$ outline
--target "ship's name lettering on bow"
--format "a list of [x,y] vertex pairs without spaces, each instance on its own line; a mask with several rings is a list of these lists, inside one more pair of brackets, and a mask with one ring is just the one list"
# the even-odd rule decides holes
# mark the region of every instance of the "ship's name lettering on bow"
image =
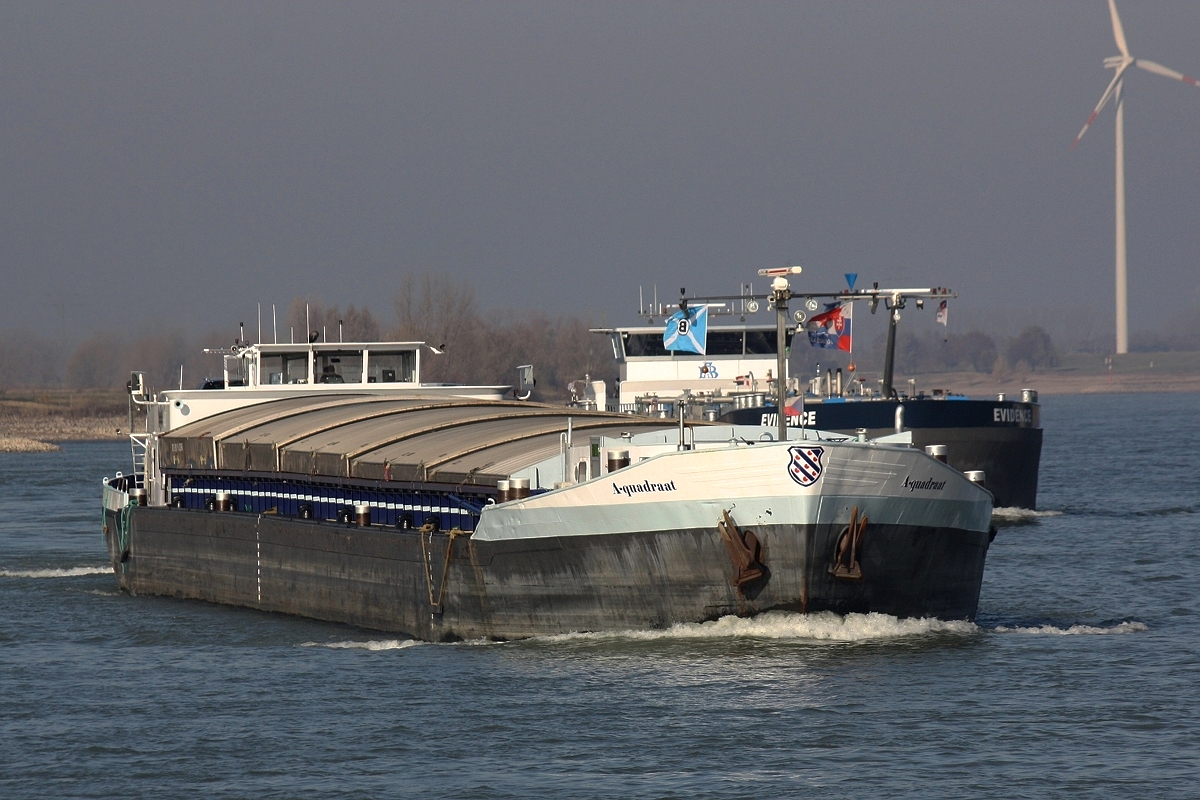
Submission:
[[612,483],[614,494],[629,497],[635,494],[666,492],[670,492],[677,491],[673,480],[666,483],[657,483],[646,480],[640,483],[624,484]]
[[1011,422],[1032,424],[1033,420],[1032,409],[1012,408],[1005,408],[997,407],[993,409],[993,422]]

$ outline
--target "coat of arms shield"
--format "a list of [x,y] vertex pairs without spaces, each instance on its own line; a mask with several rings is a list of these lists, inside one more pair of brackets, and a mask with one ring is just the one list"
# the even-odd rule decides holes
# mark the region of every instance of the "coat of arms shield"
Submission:
[[789,476],[800,485],[806,487],[813,485],[821,476],[823,472],[822,458],[826,448],[816,446],[793,446],[788,449],[790,460],[788,467]]

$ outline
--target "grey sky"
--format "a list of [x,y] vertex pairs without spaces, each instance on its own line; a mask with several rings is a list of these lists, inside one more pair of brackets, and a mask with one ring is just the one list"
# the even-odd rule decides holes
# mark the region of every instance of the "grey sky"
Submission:
[[[960,292],[954,327],[1032,306],[1093,306],[1111,327],[1113,267],[1113,115],[1108,108],[1074,152],[1067,148],[1111,77],[1101,60],[1117,53],[1104,1],[1079,2],[595,3],[8,3],[0,7],[0,325],[50,330],[64,317],[83,330],[159,318],[196,330],[253,321],[254,306],[317,293],[330,303],[366,305],[388,320],[397,273],[430,271],[473,280],[484,306],[590,313],[594,320],[630,321],[639,283],[669,295],[682,285],[703,292],[731,292],[760,267],[802,263],[809,289],[841,288],[843,271],[888,283],[950,286]],[[1200,224],[1200,89],[1133,69],[1126,83],[1131,328],[1160,327],[1163,316],[1199,304]],[[1200,3],[1125,3],[1120,7],[1132,54],[1200,76]]]

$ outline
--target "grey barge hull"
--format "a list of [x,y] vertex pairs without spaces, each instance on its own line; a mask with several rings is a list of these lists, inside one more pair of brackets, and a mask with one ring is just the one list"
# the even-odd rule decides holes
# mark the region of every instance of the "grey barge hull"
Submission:
[[975,618],[989,536],[986,532],[904,525],[871,526],[858,555],[862,579],[845,581],[831,574],[842,524],[782,525],[753,528],[761,544],[767,574],[742,586],[718,528],[478,542],[467,536],[301,520],[272,515],[136,507],[105,513],[106,537],[120,587],[132,594],[175,596],[321,619],[436,641],[483,638],[507,639],[580,631],[661,628],[677,622],[699,622],[729,615],[747,616],[774,609],[798,611],[876,612],[903,617]]
[[519,403],[416,397],[398,399],[346,396],[315,401],[298,398],[218,414],[151,438],[145,473],[108,481],[104,498],[106,540],[120,587],[131,593],[184,597],[329,620],[431,640],[485,638],[507,639],[579,631],[652,628],[778,609],[971,619],[976,612],[989,536],[992,496],[961,473],[905,445],[813,439],[781,442],[745,438],[761,431],[709,425],[681,432],[654,419]]

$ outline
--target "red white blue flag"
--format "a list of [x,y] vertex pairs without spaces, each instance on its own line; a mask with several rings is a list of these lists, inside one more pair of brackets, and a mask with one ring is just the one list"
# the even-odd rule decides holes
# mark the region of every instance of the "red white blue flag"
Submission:
[[852,303],[826,303],[826,310],[810,318],[807,323],[807,331],[810,343],[814,347],[852,351]]

